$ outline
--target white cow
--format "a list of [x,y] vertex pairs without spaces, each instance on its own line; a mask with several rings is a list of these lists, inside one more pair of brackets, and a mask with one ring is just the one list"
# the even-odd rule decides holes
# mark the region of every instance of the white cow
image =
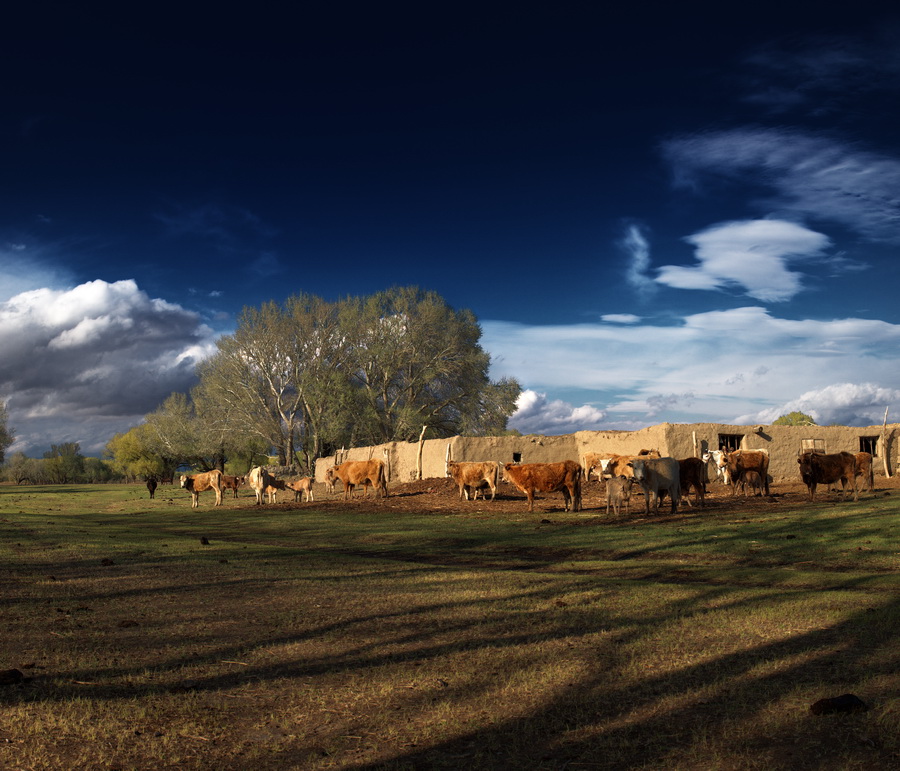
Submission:
[[642,488],[645,498],[645,513],[650,514],[650,499],[652,494],[655,509],[658,513],[660,492],[667,491],[671,499],[671,514],[675,514],[681,498],[680,477],[680,468],[677,460],[669,456],[659,458],[636,458],[630,461],[627,465],[631,468],[634,479]]
[[255,467],[246,475],[247,483],[254,492],[256,496],[256,504],[260,505],[265,503],[265,495],[267,488],[271,486],[274,479],[264,467]]

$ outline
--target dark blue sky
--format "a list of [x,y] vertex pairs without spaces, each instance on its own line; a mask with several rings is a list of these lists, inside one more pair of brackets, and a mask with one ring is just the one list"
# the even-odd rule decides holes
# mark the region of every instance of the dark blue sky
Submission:
[[[6,335],[0,385],[22,447],[36,452],[62,440],[95,448],[192,380],[192,365],[233,325],[240,308],[305,290],[331,299],[409,283],[432,289],[481,318],[497,375],[514,375],[528,390],[515,426],[544,433],[689,420],[765,421],[790,408],[819,411],[820,420],[868,421],[887,404],[897,404],[897,246],[900,242],[899,19],[878,10],[758,4],[749,9],[655,4],[616,9],[575,2],[532,11],[519,5],[396,6],[348,4],[313,10],[131,7],[118,16],[48,5],[13,24],[4,48],[0,207],[0,334]],[[60,370],[59,350],[72,352]]]

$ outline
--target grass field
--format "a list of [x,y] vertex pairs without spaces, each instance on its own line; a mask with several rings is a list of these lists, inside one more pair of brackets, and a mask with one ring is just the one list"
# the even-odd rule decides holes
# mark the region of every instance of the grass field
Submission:
[[[900,769],[900,491],[892,489],[841,504],[835,499],[739,509],[711,505],[677,517],[607,519],[600,511],[528,515],[524,508],[453,502],[436,511],[410,497],[403,508],[338,501],[256,508],[248,496],[192,511],[186,492],[161,490],[152,501],[141,486],[0,487],[0,670],[19,669],[25,682],[0,685],[0,769]],[[866,712],[815,716],[808,709],[818,699],[850,692],[871,706]]]

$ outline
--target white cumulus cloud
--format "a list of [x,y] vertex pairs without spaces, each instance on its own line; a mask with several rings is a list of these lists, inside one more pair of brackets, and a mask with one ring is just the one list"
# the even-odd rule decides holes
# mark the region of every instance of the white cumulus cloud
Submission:
[[588,405],[574,406],[560,399],[551,400],[544,394],[527,389],[519,395],[516,412],[510,417],[509,426],[525,434],[537,433],[548,435],[564,434],[580,430],[599,428],[606,416],[604,412]]
[[0,304],[0,398],[7,400],[11,427],[17,432],[17,442],[12,449],[37,454],[62,441],[77,441],[87,454],[99,453],[112,432],[130,428],[174,391],[186,391],[196,382],[194,366],[214,350],[214,333],[193,313],[163,300],[150,298],[132,279],[110,283],[98,280],[67,289],[35,289],[21,293]]
[[820,425],[832,424],[864,426],[882,423],[885,409],[900,406],[900,389],[888,388],[872,383],[845,383],[834,384],[805,392],[795,399],[753,414],[740,416],[734,421],[739,424],[770,423],[781,416],[796,411],[807,413]]

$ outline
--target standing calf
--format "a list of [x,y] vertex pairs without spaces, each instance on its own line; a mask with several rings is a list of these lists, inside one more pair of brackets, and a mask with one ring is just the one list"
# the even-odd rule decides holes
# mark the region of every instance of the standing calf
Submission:
[[312,479],[307,476],[295,481],[286,483],[286,487],[294,492],[294,502],[300,502],[301,494],[305,494],[305,501],[308,502],[314,500],[312,488]]
[[753,495],[763,495],[764,487],[760,474],[756,471],[750,470],[745,470],[737,484],[741,485],[745,498],[748,494],[748,487]]
[[609,479],[606,483],[606,514],[609,515],[611,505],[616,516],[620,516],[620,506],[624,502],[626,513],[630,513],[630,502],[631,490],[634,480],[632,477],[617,476]]

